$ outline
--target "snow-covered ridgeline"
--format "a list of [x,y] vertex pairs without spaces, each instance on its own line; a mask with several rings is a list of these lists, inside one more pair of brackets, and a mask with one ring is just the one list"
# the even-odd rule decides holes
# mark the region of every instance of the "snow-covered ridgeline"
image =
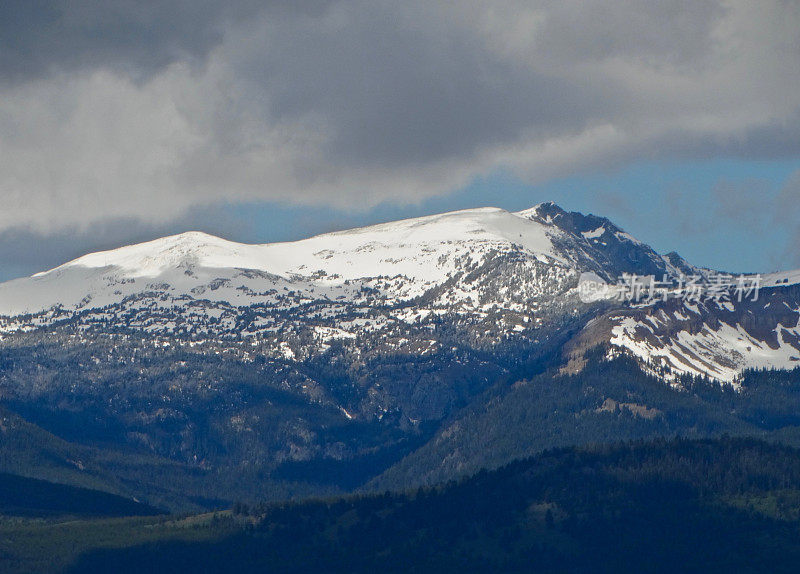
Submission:
[[485,208],[407,220],[318,236],[302,241],[260,245],[244,245],[197,232],[191,232],[112,250],[87,255],[46,272],[0,285],[0,315],[9,316],[40,312],[59,305],[69,309],[107,306],[138,293],[159,289],[168,290],[172,297],[187,295],[239,305],[250,305],[255,301],[274,302],[269,293],[278,290],[298,290],[314,297],[351,299],[365,280],[385,279],[385,295],[396,300],[411,299],[444,282],[458,270],[479,264],[489,252],[521,249],[542,262],[560,261],[550,237],[560,231],[500,209]]
[[[276,335],[311,328],[322,350],[332,338],[352,342],[368,332],[394,333],[410,350],[420,347],[403,330],[446,316],[462,325],[472,325],[472,336],[497,343],[508,337],[538,337],[532,332],[557,315],[576,314],[580,303],[575,287],[582,272],[592,272],[612,281],[624,272],[652,276],[703,273],[673,253],[663,257],[604,218],[569,213],[549,202],[515,214],[496,208],[472,209],[330,233],[299,241],[258,245],[240,244],[195,231],[85,256],[35,276],[0,284],[0,335],[38,329],[77,315],[82,329],[121,325],[165,338],[177,334],[213,339],[221,334],[268,340],[280,357],[300,357],[305,352]],[[614,345],[627,348],[644,361],[663,364],[676,372],[700,373],[731,382],[743,368],[764,366],[791,367],[796,360],[797,331],[774,332],[770,345],[731,321],[721,327],[713,320],[702,331],[693,326],[663,334],[652,315],[644,323],[627,317],[615,324],[607,339]],[[800,283],[800,271],[764,275],[761,287],[780,290]],[[687,306],[680,317],[697,312]],[[698,312],[693,322],[709,319]]]

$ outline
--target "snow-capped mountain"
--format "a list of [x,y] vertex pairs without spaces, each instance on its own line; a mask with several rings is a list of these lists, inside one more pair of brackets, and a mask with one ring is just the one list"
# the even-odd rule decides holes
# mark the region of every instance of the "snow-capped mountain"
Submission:
[[[659,279],[674,296],[686,277],[713,286],[714,271],[694,267],[674,253],[662,256],[604,218],[565,211],[550,202],[516,214],[493,208],[467,210],[332,233],[290,243],[245,246],[196,231],[86,256],[34,276],[0,284],[0,435],[15,425],[23,435],[8,443],[43,453],[42,461],[61,460],[58,472],[85,474],[85,467],[110,470],[112,476],[154,477],[150,494],[168,491],[185,501],[187,487],[198,496],[231,496],[231,490],[268,497],[306,487],[304,481],[361,485],[420,446],[446,449],[427,463],[453,478],[469,458],[495,448],[482,440],[489,428],[508,425],[510,436],[529,436],[524,427],[538,427],[538,438],[498,443],[498,461],[524,455],[529,447],[550,448],[573,435],[595,440],[597,433],[679,432],[731,411],[716,398],[687,418],[682,398],[694,383],[677,375],[700,374],[739,385],[738,374],[747,367],[793,367],[800,356],[800,272],[764,276],[758,299],[729,297],[640,301],[617,297],[621,280],[635,276],[638,285]],[[725,428],[751,425],[750,415],[730,416]],[[603,366],[624,364],[638,370],[603,375]],[[608,290],[587,299],[586,278]],[[178,465],[187,476],[179,483],[163,466]],[[52,452],[54,435],[66,441],[61,459]],[[607,357],[625,352],[639,361],[611,361]],[[655,381],[640,371],[657,375],[664,384],[645,392]],[[512,404],[518,395],[528,402],[501,415]],[[676,425],[659,414],[674,408]],[[563,375],[590,366],[575,379]],[[564,397],[549,384],[565,384]],[[5,453],[6,469],[18,456]],[[668,387],[685,385],[679,394]]]
[[572,320],[604,311],[571,345],[572,350],[603,341],[627,349],[656,369],[704,375],[731,382],[744,367],[792,367],[800,354],[797,320],[799,272],[763,278],[764,297],[757,303],[730,301],[671,302],[647,307],[606,300],[599,307],[582,303],[576,290],[581,274],[590,273],[611,283],[625,274],[665,278],[691,275],[706,278],[709,271],[693,267],[673,252],[663,257],[604,218],[567,212],[547,202],[516,214],[495,208],[473,209],[326,234],[295,242],[245,246],[195,231],[82,257],[51,270],[0,285],[0,336],[66,326],[83,335],[146,333],[153,344],[201,345],[213,341],[247,342],[261,356],[298,362],[327,351],[335,340],[356,355],[402,353],[414,356],[453,351],[462,347],[489,352],[502,343],[534,347]]
[[[443,339],[424,334],[442,321],[460,325],[472,347],[486,348],[522,331],[531,339],[532,327],[542,327],[571,304],[565,297],[577,279],[574,255],[558,246],[571,244],[572,237],[555,225],[498,209],[476,209],[328,234],[296,242],[265,245],[241,245],[200,233],[188,233],[102,253],[90,254],[45,273],[0,285],[0,334],[68,324],[86,336],[90,333],[145,331],[150,338],[178,338],[180,343],[195,345],[214,340],[247,341],[263,356],[301,361],[326,351],[333,340],[349,343],[355,353],[362,355],[378,344],[382,352],[431,353],[444,347]],[[576,256],[585,257],[580,248],[572,248]]]
[[[518,213],[491,208],[460,211],[322,235],[302,241],[262,245],[239,244],[198,232],[190,232],[116,250],[90,254],[46,272],[0,285],[0,314],[7,317],[40,313],[56,307],[68,312],[117,304],[132,296],[161,288],[173,298],[186,297],[242,306],[257,303],[275,304],[277,299],[266,287],[294,287],[301,298],[356,301],[363,298],[363,287],[376,287],[384,304],[406,303],[453,279],[457,272],[477,267],[491,255],[516,253],[524,259],[565,270],[594,270],[610,278],[624,271],[653,274],[676,271],[669,258],[662,258],[606,220],[566,213],[551,203]],[[456,294],[468,304],[470,296],[465,292]]]
[[269,288],[293,286],[302,298],[359,300],[366,284],[380,278],[393,283],[382,286],[380,294],[387,304],[408,301],[443,283],[459,269],[473,265],[493,250],[518,250],[543,263],[558,261],[551,239],[552,231],[516,215],[497,209],[478,209],[317,236],[304,241],[263,245],[242,245],[198,232],[190,232],[120,249],[87,255],[52,270],[2,285],[0,312],[5,315],[40,312],[56,306],[71,310],[117,304],[129,297],[160,286],[173,297],[188,297],[238,305],[257,303],[277,303]]

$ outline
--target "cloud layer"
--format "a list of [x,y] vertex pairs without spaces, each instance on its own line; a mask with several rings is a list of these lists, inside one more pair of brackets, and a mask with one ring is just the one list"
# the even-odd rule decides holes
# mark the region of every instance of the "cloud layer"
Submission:
[[645,2],[566,0],[534,3],[505,0],[450,3],[359,1],[321,2],[176,2],[167,7],[125,0],[83,2],[4,2],[0,16],[0,230],[23,228],[49,233],[120,218],[164,223],[194,208],[221,202],[266,201],[363,209],[385,202],[411,203],[460,188],[475,177],[504,169],[529,182],[648,159],[699,157],[787,158],[800,156],[800,3],[779,0],[713,2],[676,0]]

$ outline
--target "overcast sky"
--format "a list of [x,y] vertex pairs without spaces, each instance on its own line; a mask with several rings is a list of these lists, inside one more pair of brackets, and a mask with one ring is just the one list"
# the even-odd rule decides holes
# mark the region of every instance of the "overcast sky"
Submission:
[[766,271],[800,264],[800,1],[713,1],[691,0],[494,2],[245,0],[148,2],[125,0],[3,1],[0,12],[0,279],[41,271],[85,252],[195,228],[242,241],[287,240],[336,228],[465,207],[492,205],[516,210],[551,199],[570,209],[605,215],[660,251],[678,250],[694,263],[729,270]]

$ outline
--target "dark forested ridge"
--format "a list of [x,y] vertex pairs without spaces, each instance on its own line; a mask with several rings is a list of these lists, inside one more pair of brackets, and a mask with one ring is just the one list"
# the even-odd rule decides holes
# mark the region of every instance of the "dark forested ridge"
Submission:
[[700,378],[682,377],[679,388],[670,387],[664,380],[645,373],[634,360],[624,355],[607,360],[601,347],[588,354],[586,367],[578,374],[562,374],[555,369],[509,385],[500,386],[447,421],[430,441],[374,479],[369,486],[378,490],[399,488],[410,485],[429,485],[478,472],[481,468],[493,468],[550,448],[648,438],[680,436],[690,438],[712,437],[724,434],[758,437],[800,446],[800,371],[748,371],[743,375],[740,391]]
[[[552,357],[540,356],[503,375],[445,417],[408,426],[395,419],[351,420],[327,405],[311,411],[294,394],[260,384],[257,371],[225,358],[181,355],[184,366],[173,367],[165,357],[153,356],[142,368],[148,375],[135,385],[168,385],[174,376],[212,386],[198,400],[171,400],[156,408],[145,395],[117,392],[112,372],[95,384],[106,401],[86,400],[73,376],[83,376],[79,363],[60,382],[72,390],[53,403],[4,397],[0,408],[0,471],[91,489],[53,497],[60,484],[33,511],[11,503],[0,509],[0,572],[51,572],[68,567],[73,572],[244,572],[501,571],[588,572],[792,571],[800,556],[800,453],[792,447],[800,444],[800,371],[746,371],[739,390],[698,378],[679,378],[673,386],[642,369],[635,360],[600,347],[588,353],[582,372],[566,374]],[[42,375],[35,361],[20,352],[2,376]],[[332,376],[331,387],[344,375],[321,368],[315,377]],[[134,517],[164,508],[182,515]],[[118,511],[135,498],[150,506]],[[187,460],[185,444],[206,457]],[[88,518],[124,514],[125,518]]]
[[76,516],[115,516],[148,515],[159,514],[161,510],[137,501],[100,491],[53,483],[46,481],[4,473],[0,473],[0,515],[29,516],[71,515]]
[[[354,490],[392,490],[441,483],[557,447],[659,437],[755,436],[800,445],[800,370],[746,372],[739,392],[706,380],[683,378],[679,390],[644,372],[637,362],[623,355],[609,360],[603,347],[589,353],[585,368],[578,374],[564,374],[546,357],[533,360],[517,373],[505,375],[440,421],[420,421],[416,426],[400,425],[389,413],[381,420],[350,420],[328,406],[309,408],[293,395],[259,383],[258,374],[233,360],[177,355],[187,366],[170,367],[171,356],[150,358],[143,370],[153,369],[153,377],[136,384],[158,388],[176,376],[189,380],[194,374],[228,391],[213,389],[197,398],[165,401],[160,407],[141,395],[116,392],[113,372],[103,379],[102,403],[73,389],[54,402],[5,398],[0,405],[0,471],[107,491],[182,513],[226,508],[238,500],[249,502],[345,494]],[[20,354],[13,359],[32,374],[35,361]],[[72,382],[69,388],[80,389],[90,382]],[[188,456],[181,443],[203,456]],[[334,369],[329,375],[335,379],[343,375]]]
[[69,572],[264,572],[452,572],[460,569],[471,572],[795,572],[800,559],[800,450],[750,439],[721,438],[712,440],[660,440],[601,447],[560,449],[438,487],[401,494],[381,494],[253,508],[238,505],[236,514],[219,521],[220,536],[198,542],[154,542],[134,547],[89,551],[74,563]]

